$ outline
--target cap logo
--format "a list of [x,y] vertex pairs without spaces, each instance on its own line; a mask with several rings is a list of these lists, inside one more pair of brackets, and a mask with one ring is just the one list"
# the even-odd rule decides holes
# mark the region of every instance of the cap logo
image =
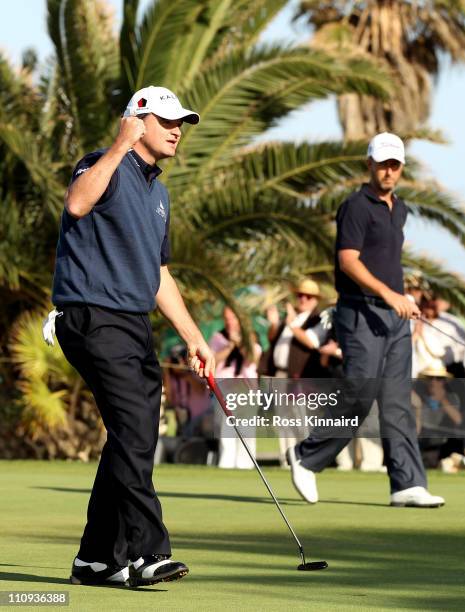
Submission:
[[139,98],[138,104],[137,102],[139,108],[145,107],[147,103],[147,100],[145,98],[141,98],[140,100]]
[[377,145],[381,148],[382,147],[387,147],[396,148],[400,149],[401,148],[397,143],[387,142],[382,142]]

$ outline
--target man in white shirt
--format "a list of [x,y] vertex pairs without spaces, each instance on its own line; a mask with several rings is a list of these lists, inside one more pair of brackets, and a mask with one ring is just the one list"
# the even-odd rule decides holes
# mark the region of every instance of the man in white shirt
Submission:
[[[297,286],[294,291],[297,303],[295,308],[290,303],[286,304],[287,315],[285,321],[280,321],[278,310],[276,306],[270,307],[267,311],[267,317],[270,324],[268,335],[270,346],[268,374],[281,378],[300,378],[305,376],[310,368],[314,349],[318,349],[320,344],[324,342],[323,333],[326,337],[326,331],[321,327],[319,315],[315,313],[320,297],[320,290],[318,284],[310,279],[304,279]],[[308,347],[310,339],[312,348]]]
[[[296,308],[289,301],[286,305],[286,318],[281,320],[276,306],[270,307],[267,311],[267,317],[270,324],[268,335],[270,347],[267,352],[266,369],[267,375],[283,379],[296,379],[322,376],[318,348],[326,342],[327,332],[321,325],[320,316],[316,312],[320,297],[320,289],[316,282],[308,278],[300,281],[293,291],[296,297]],[[301,431],[294,427],[283,427],[279,427],[280,462],[283,467],[287,464],[285,455],[288,448],[296,444],[297,439],[306,436],[305,430]],[[284,415],[282,406],[279,414],[291,418],[300,416],[292,411],[296,408],[288,407],[289,413]]]

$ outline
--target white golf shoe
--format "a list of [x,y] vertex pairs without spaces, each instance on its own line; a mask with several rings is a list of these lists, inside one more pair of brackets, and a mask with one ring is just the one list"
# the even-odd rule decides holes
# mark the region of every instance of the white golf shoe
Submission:
[[413,487],[391,494],[391,506],[402,507],[411,507],[434,508],[442,506],[445,504],[445,500],[441,497],[432,495],[424,487],[418,486]]
[[314,504],[318,502],[318,490],[317,490],[315,473],[301,465],[301,461],[297,459],[294,447],[290,447],[286,453],[287,460],[290,465],[293,483],[296,489],[302,497],[304,499],[308,502]]

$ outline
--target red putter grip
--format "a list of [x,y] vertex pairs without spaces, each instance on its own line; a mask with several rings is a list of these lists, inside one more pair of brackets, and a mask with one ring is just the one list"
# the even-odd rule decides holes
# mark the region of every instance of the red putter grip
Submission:
[[[209,386],[214,390],[215,385],[216,387],[216,382],[212,373],[213,372],[210,372],[207,379],[208,381]],[[201,360],[200,361],[200,365],[202,369],[205,369],[205,362]]]
[[[210,388],[213,392],[226,416],[232,416],[232,413],[226,405],[226,403],[222,393],[218,387],[215,379],[211,371],[207,377],[208,383]],[[203,368],[205,367],[205,363],[201,360],[201,367]]]

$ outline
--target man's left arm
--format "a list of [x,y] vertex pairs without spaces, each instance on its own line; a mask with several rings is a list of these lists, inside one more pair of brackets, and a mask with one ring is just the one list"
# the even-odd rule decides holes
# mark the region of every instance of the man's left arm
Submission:
[[[170,322],[187,345],[188,349],[190,365],[198,375],[208,377],[209,373],[214,374],[215,368],[215,360],[214,355],[188,311],[175,281],[171,275],[166,265],[162,265],[160,271],[160,287],[156,296],[157,304],[160,311],[165,318]],[[202,367],[202,361],[205,365],[205,368]]]

